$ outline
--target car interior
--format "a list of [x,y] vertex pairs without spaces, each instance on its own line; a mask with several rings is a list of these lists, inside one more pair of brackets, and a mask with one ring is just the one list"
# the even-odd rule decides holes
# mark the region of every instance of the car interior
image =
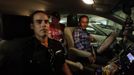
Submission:
[[[28,41],[27,37],[33,36],[33,32],[30,28],[30,14],[37,10],[47,11],[50,16],[50,22],[52,21],[51,18],[51,13],[55,11],[59,12],[61,16],[60,17],[60,23],[64,24],[66,26],[65,27],[63,32],[65,44],[64,42],[64,47],[67,51],[68,56],[65,61],[69,66],[70,69],[72,73],[72,75],[133,75],[134,63],[134,22],[133,24],[134,16],[134,0],[90,0],[78,0],[0,0],[0,69],[1,71],[1,66],[3,63],[3,58],[6,57],[6,54],[14,52],[14,51],[17,47],[21,47],[25,42],[27,39]],[[97,52],[96,53],[100,56],[107,58],[108,58],[109,61],[105,64],[94,64],[86,65],[79,61],[75,61],[70,58],[69,55],[73,55],[77,57],[81,57],[85,58],[90,57],[91,54],[89,52],[77,49],[74,44],[73,32],[77,27],[79,23],[78,18],[82,15],[86,15],[89,17],[89,21],[88,25],[86,29],[95,39],[96,41],[91,42],[93,53]],[[124,37],[123,36],[123,28],[124,30],[126,25],[127,26],[132,29],[131,35],[129,37],[128,35],[129,41],[129,43],[124,43],[127,44],[128,48],[123,45],[125,44],[120,44]],[[121,47],[126,47],[122,50]],[[85,71],[86,73],[81,72],[81,71]]]

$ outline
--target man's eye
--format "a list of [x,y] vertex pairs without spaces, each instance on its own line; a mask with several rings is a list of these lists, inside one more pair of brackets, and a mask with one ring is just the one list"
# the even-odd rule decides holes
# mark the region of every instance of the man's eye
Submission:
[[49,20],[35,20],[36,23],[40,24],[44,21],[45,24],[48,24],[49,22]]
[[42,20],[35,20],[35,23],[41,24]]
[[42,22],[42,20],[36,20],[36,23],[41,24]]
[[46,24],[49,23],[49,20],[44,20],[44,21]]

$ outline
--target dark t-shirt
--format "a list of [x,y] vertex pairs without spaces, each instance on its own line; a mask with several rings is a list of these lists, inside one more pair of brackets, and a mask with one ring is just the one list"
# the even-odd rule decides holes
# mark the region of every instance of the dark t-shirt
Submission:
[[61,44],[57,41],[50,39],[48,39],[48,48],[44,47],[46,46],[41,45],[41,43],[35,38],[34,37],[30,38],[23,46],[22,44],[22,48],[18,48],[18,50],[16,50],[7,56],[5,59],[6,60],[1,69],[3,70],[1,70],[3,74],[4,75],[27,75],[25,74],[33,75],[31,74],[38,75],[63,75],[62,71],[62,67],[65,59],[65,54],[64,49]]

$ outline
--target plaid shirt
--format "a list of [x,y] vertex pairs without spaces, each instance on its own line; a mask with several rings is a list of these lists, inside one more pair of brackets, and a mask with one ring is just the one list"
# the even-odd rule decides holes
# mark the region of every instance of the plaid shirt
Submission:
[[73,33],[74,43],[76,48],[82,50],[90,50],[90,42],[89,38],[90,34],[85,30],[83,30],[83,29],[79,27],[75,29]]

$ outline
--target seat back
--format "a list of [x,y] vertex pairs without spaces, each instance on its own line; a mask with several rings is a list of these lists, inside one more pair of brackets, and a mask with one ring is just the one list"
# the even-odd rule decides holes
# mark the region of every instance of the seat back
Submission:
[[33,32],[30,27],[30,17],[26,16],[15,15],[7,14],[1,14],[0,17],[0,38],[5,40],[9,40],[19,38],[28,37],[33,35]]
[[73,36],[72,35],[75,28],[76,27],[65,27],[64,32],[64,36],[67,44],[67,48],[71,48],[74,47],[74,43]]

